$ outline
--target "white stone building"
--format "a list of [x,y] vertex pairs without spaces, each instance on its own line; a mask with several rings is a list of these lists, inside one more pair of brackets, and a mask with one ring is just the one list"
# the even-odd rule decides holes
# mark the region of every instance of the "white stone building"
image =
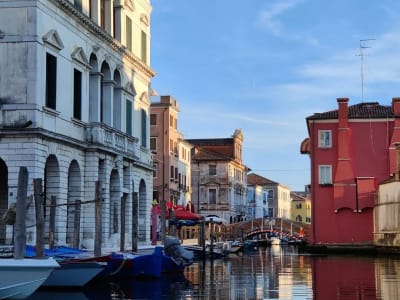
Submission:
[[[27,166],[29,174],[28,196],[33,194],[33,179],[42,178],[45,205],[49,204],[51,196],[55,197],[57,205],[71,203],[77,200],[86,201],[95,199],[95,181],[101,181],[102,215],[102,247],[119,247],[121,228],[121,217],[125,213],[125,248],[129,249],[133,239],[132,232],[136,232],[139,243],[148,244],[150,240],[150,209],[152,193],[152,158],[149,148],[149,88],[154,72],[150,67],[150,20],[151,6],[149,0],[38,0],[12,1],[0,0],[0,210],[4,212],[16,199],[19,166]],[[56,215],[55,244],[70,245],[73,231],[73,206],[57,206]],[[80,245],[92,248],[94,240],[94,203],[82,204],[80,235]],[[0,243],[11,242],[12,226],[0,225]],[[134,203],[138,203],[138,227],[133,229],[132,208]],[[28,228],[27,243],[35,243],[35,227]],[[46,231],[48,228],[48,206],[45,210]],[[125,211],[121,211],[121,203],[126,203]],[[31,208],[29,215],[34,216]]]

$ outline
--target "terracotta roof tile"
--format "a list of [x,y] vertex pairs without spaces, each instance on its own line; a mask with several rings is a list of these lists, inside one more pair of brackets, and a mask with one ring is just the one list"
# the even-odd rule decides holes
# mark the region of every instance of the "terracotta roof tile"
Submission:
[[[394,115],[391,106],[387,106],[381,105],[377,102],[366,102],[353,105],[349,106],[348,119],[362,119],[383,118],[392,118]],[[307,117],[307,120],[330,119],[338,119],[338,110],[333,110],[321,113],[316,113],[311,116]]]
[[250,185],[261,185],[259,186],[268,185],[276,185],[280,184],[271,180],[261,176],[254,173],[250,173],[247,177],[247,184]]

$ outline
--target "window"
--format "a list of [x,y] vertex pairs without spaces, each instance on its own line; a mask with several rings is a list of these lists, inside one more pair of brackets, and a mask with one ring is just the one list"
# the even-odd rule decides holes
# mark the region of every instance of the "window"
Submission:
[[127,15],[126,17],[126,46],[129,51],[132,52],[132,21]]
[[318,133],[319,137],[318,138],[318,147],[321,148],[331,148],[332,146],[332,134],[331,130],[319,130]]
[[47,53],[46,56],[46,107],[56,110],[56,94],[57,74],[57,58],[51,54]]
[[142,62],[147,63],[147,37],[145,32],[143,30],[141,33],[141,58]]
[[273,198],[273,190],[269,190],[268,193],[268,200],[272,200]]
[[173,179],[174,177],[174,168],[172,165],[170,168],[170,178]]
[[323,185],[332,184],[332,167],[329,165],[320,165],[319,168],[319,184]]
[[155,163],[153,165],[153,178],[157,178],[157,171],[158,165],[159,164]]
[[209,175],[215,175],[217,174],[216,169],[216,165],[214,164],[210,165],[209,166]]
[[78,70],[74,69],[74,98],[73,117],[77,119],[81,120],[81,110],[82,102],[81,104],[82,92],[82,73]]
[[299,204],[296,204],[296,209],[301,209],[302,208],[302,204],[301,203],[297,203]]
[[263,198],[263,203],[264,205],[267,204],[267,193],[264,193],[262,194]]
[[152,126],[156,126],[157,124],[157,115],[155,114],[151,114],[150,117],[150,125]]
[[132,103],[131,101],[127,99],[126,102],[126,133],[130,135],[132,135]]
[[74,5],[76,9],[82,12],[82,0],[74,0]]
[[157,153],[157,137],[150,137],[150,148],[151,152],[156,153]]
[[216,204],[216,189],[209,189],[209,204]]
[[147,147],[146,138],[147,140],[147,135],[146,122],[147,124],[146,112],[143,108],[141,111],[141,146],[143,147]]

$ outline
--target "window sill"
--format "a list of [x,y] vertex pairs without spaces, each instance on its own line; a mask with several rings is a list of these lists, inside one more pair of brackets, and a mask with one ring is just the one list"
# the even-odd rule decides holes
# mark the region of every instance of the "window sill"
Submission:
[[72,117],[71,120],[71,122],[81,126],[85,126],[85,124],[82,120],[75,118]]
[[57,116],[61,113],[60,112],[48,107],[44,106],[42,108],[44,112],[45,112],[49,114],[55,116]]
[[332,183],[328,183],[326,184],[319,184],[320,187],[330,187],[334,185]]

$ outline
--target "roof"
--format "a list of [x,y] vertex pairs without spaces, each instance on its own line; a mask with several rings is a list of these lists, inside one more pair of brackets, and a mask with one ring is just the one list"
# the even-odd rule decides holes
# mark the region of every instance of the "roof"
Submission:
[[197,148],[197,151],[194,151],[192,154],[191,160],[194,161],[199,160],[203,161],[207,160],[218,161],[229,161],[233,160],[233,158],[222,154],[220,153],[208,150],[205,150],[201,148]]
[[266,178],[254,173],[250,173],[247,177],[247,185],[258,185],[262,186],[269,185],[279,185],[279,183],[278,183]]
[[293,201],[305,201],[308,199],[294,192],[291,192],[290,194],[292,202]]
[[186,139],[190,144],[200,146],[205,146],[203,145],[211,146],[230,145],[232,145],[234,142],[233,138],[210,138],[208,139]]
[[[391,106],[387,106],[381,105],[377,102],[365,102],[353,105],[348,107],[348,119],[363,119],[384,118],[390,118],[394,117],[393,111]],[[333,119],[338,119],[338,109],[335,110],[329,111],[321,113],[316,113],[311,116],[307,117],[307,120]]]

